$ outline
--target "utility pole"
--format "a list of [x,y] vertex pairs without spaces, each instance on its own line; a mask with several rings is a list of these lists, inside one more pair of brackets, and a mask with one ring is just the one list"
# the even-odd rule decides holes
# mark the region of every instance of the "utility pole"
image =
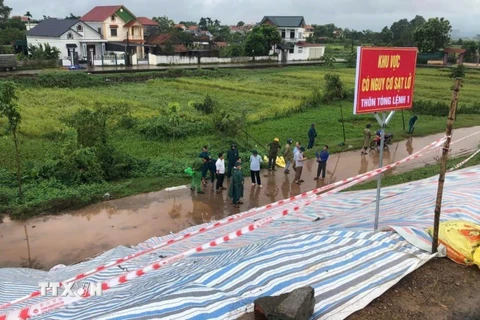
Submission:
[[442,151],[442,155],[440,171],[438,182],[438,186],[437,195],[434,214],[434,227],[433,232],[432,253],[436,253],[438,246],[438,239],[441,209],[446,170],[448,154],[450,146],[452,131],[458,105],[458,94],[460,89],[461,83],[461,79],[457,78],[455,81],[455,85],[453,90],[453,94],[448,117],[447,122],[446,135],[447,139],[446,140]]

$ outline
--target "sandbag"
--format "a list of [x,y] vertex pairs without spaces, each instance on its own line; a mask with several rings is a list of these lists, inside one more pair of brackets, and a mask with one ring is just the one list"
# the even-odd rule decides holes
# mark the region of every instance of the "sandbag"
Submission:
[[[284,156],[277,156],[276,161],[276,165],[279,167],[284,168],[286,165],[285,161],[283,157]],[[267,164],[268,162],[268,158],[265,154],[264,159],[264,160]]]
[[[475,264],[480,267],[480,225],[474,224],[467,221],[449,221],[440,223],[439,230],[439,243],[444,245],[446,248],[448,258],[459,264],[470,266]],[[429,228],[428,231],[433,238],[433,228]]]

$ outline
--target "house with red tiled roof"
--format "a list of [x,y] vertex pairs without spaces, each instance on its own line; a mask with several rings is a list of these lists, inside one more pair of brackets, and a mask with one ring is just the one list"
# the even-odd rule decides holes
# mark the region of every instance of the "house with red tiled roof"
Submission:
[[183,24],[176,24],[175,23],[174,28],[184,31],[187,29],[185,25]]
[[[149,45],[155,46],[154,53],[159,54],[166,54],[166,51],[169,44],[172,45],[174,54],[183,54],[189,52],[188,48],[178,39],[171,34],[159,34],[157,35],[153,35],[146,39]],[[171,52],[167,53],[170,54]]]
[[106,51],[123,52],[127,51],[131,54],[136,53],[139,58],[143,58],[144,54],[144,26],[132,12],[122,5],[113,5],[109,6],[97,6],[81,17],[80,20],[87,24],[100,33],[103,38],[107,40]]
[[138,17],[137,19],[144,27],[144,37],[145,39],[149,37],[150,35],[155,34],[157,29],[158,29],[159,23],[149,18],[145,17]]

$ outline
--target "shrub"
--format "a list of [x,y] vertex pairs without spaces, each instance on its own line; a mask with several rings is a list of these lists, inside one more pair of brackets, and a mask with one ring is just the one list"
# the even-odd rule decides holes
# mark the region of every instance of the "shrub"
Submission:
[[325,66],[328,67],[333,67],[335,62],[335,58],[332,56],[328,54],[324,54],[320,59],[320,61],[323,61]]
[[211,118],[213,129],[216,133],[220,134],[226,137],[234,137],[238,135],[242,131],[245,126],[246,122],[246,111],[242,110],[240,114],[238,113],[233,113],[230,111],[227,112],[225,109],[220,108],[216,108]]
[[165,138],[182,138],[197,133],[211,129],[211,127],[207,122],[200,119],[187,119],[181,116],[175,126],[174,126],[168,118],[161,116],[145,120],[138,125],[139,131],[142,134],[147,138],[157,140]]
[[131,177],[133,172],[144,172],[147,168],[149,164],[149,160],[140,160],[133,157],[117,150],[112,146],[106,145],[99,148],[97,152],[98,156],[98,162],[100,163],[103,173],[103,175],[107,181],[114,180]]
[[464,78],[465,76],[466,71],[466,67],[462,64],[460,64],[451,70],[450,77],[453,78]]
[[413,102],[413,106],[412,111],[417,114],[429,115],[436,116],[447,116],[449,112],[449,107],[446,103],[440,102],[433,102],[429,100],[419,100]]
[[356,68],[357,60],[357,53],[355,52],[353,52],[349,54],[346,62],[346,66],[349,68]]
[[206,115],[212,114],[217,104],[217,101],[214,99],[210,97],[211,96],[207,94],[207,95],[203,102],[199,103],[194,103],[194,108],[198,111]]

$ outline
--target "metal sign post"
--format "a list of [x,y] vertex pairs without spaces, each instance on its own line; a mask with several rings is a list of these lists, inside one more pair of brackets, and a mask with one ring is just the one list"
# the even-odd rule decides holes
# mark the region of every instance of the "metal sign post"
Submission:
[[[383,168],[383,162],[384,148],[385,144],[384,142],[385,134],[385,130],[386,126],[391,119],[395,112],[396,111],[391,111],[387,118],[385,111],[382,115],[382,119],[376,112],[374,115],[378,122],[381,127],[380,147],[379,156],[379,168]],[[375,215],[374,230],[376,231],[378,228],[379,215],[380,207],[381,185],[381,180],[382,174],[378,174],[377,184],[376,207]]]
[[[385,128],[393,116],[396,110],[412,109],[413,105],[414,86],[416,70],[416,65],[418,50],[417,48],[368,47],[357,47],[357,66],[356,70],[353,114],[374,114],[381,128],[380,133],[379,169],[383,167],[383,160],[385,144]],[[381,174],[379,174],[377,182],[376,208],[374,226],[375,231],[378,229],[379,219],[381,188]],[[382,113],[381,118],[378,113]],[[388,116],[385,114],[389,112]]]

